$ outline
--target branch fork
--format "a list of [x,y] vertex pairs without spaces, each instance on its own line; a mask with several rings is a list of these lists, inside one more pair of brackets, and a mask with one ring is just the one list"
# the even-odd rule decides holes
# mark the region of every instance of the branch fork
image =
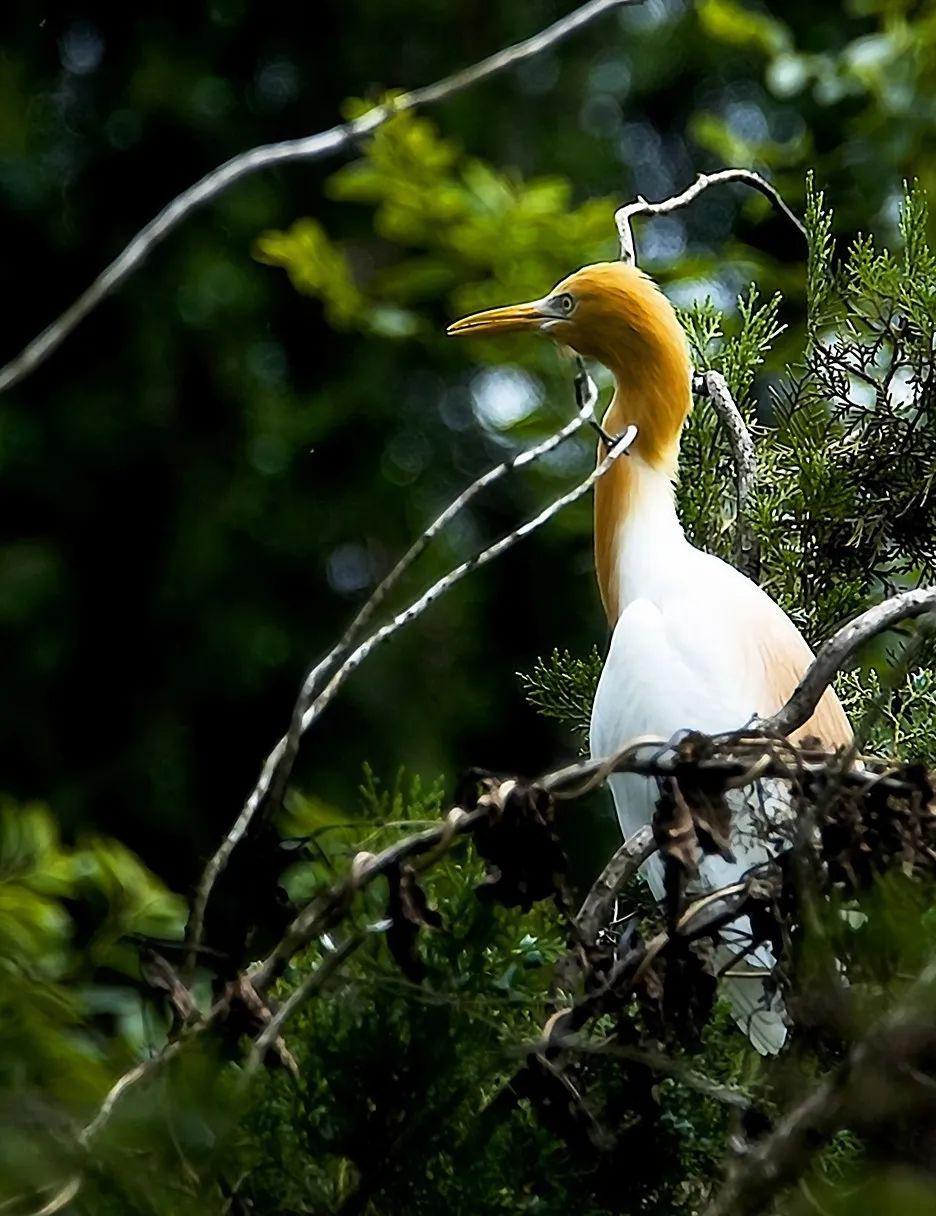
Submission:
[[615,214],[615,222],[619,235],[621,260],[630,265],[636,265],[636,249],[631,224],[634,217],[666,215],[688,206],[706,190],[716,185],[734,183],[743,184],[763,195],[777,212],[795,227],[805,242],[807,230],[773,185],[756,172],[742,168],[726,168],[712,173],[700,173],[695,182],[680,194],[652,203],[642,196],[623,206]]

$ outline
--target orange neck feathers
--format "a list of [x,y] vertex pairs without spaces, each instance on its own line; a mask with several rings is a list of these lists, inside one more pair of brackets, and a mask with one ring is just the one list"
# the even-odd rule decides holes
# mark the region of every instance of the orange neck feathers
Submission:
[[691,405],[691,367],[685,336],[670,304],[649,279],[634,270],[626,305],[620,309],[618,325],[609,320],[600,330],[592,346],[593,354],[613,372],[616,389],[602,425],[607,433],[615,436],[631,424],[638,426],[638,435],[628,456],[617,461],[595,485],[595,562],[601,598],[612,627],[619,616],[617,556],[617,542],[625,522],[634,508],[636,493],[636,461],[671,481],[675,479],[681,430]]
[[617,434],[633,423],[639,432],[628,456],[618,461],[597,485],[595,539],[597,570],[602,598],[612,626],[619,614],[617,558],[621,533],[638,497],[637,482],[650,489],[656,503],[656,526],[682,537],[673,509],[669,482],[675,478],[680,433],[691,403],[689,358],[685,337],[673,309],[656,285],[638,269],[618,261],[588,265],[565,278],[544,298],[527,303],[485,310],[451,324],[449,334],[535,331],[548,334],[555,341],[604,364],[615,375],[616,391],[603,425],[610,434]]

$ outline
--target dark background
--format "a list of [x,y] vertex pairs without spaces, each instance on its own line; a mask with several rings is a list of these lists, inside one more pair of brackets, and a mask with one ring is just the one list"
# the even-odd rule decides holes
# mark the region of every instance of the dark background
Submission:
[[[312,214],[337,238],[374,242],[369,209],[331,202],[322,187],[338,163],[292,164],[248,178],[190,220],[30,378],[0,399],[0,789],[17,799],[45,799],[72,833],[92,828],[117,834],[173,885],[184,887],[241,802],[287,718],[304,667],[326,648],[368,589],[437,509],[512,443],[486,424],[475,353],[440,336],[451,312],[442,297],[423,306],[432,339],[395,340],[331,328],[319,303],[296,293],[283,273],[251,257],[257,235]],[[572,8],[563,2],[357,0],[311,5],[222,1],[209,4],[14,5],[0,21],[0,290],[2,357],[10,357],[70,302],[158,209],[209,169],[249,146],[317,131],[339,120],[344,100],[426,83],[536,30]],[[651,0],[640,9],[608,16],[542,59],[432,109],[432,120],[493,166],[568,176],[578,201],[596,195],[660,197],[686,185],[697,170],[742,162],[765,170],[800,206],[805,166],[814,165],[846,235],[859,214],[889,233],[903,175],[933,176],[933,5],[699,5]],[[461,587],[361,669],[309,740],[299,776],[318,796],[351,806],[364,759],[388,776],[402,763],[430,778],[476,763],[538,772],[576,747],[525,705],[515,673],[558,644],[581,654],[605,635],[591,572],[588,504],[582,507]],[[726,300],[751,277],[787,293],[785,319],[795,328],[801,304],[800,250],[789,230],[729,192],[641,235],[643,260],[687,298],[702,284]],[[543,479],[530,478],[491,494],[426,573],[532,510],[543,497]],[[562,413],[565,370],[546,383],[553,410]],[[607,256],[615,255],[610,213]]]

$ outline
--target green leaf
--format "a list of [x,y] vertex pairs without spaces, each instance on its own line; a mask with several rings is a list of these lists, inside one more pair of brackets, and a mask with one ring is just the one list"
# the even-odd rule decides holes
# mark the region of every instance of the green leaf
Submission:
[[769,57],[792,49],[792,39],[789,28],[785,24],[761,10],[746,6],[733,0],[702,0],[697,8],[699,19],[704,31],[715,40],[739,50],[753,51]]

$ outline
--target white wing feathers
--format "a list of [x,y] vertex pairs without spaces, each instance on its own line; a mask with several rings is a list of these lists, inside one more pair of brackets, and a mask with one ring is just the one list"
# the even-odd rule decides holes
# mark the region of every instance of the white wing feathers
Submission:
[[[685,544],[676,563],[662,558],[653,578],[641,580],[648,593],[627,603],[615,627],[606,664],[597,689],[591,721],[591,752],[595,758],[608,758],[634,738],[648,734],[668,739],[693,728],[710,734],[741,728],[754,717],[771,714],[783,704],[813,656],[795,626],[762,590],[728,565]],[[774,817],[789,805],[786,791],[774,781],[755,790],[735,791],[732,841],[734,864],[713,855],[702,860],[698,889],[714,889],[738,880],[744,873],[776,852],[753,828],[766,798]],[[768,1008],[758,969],[769,970],[775,963],[768,947],[760,946],[737,967],[753,978],[732,977],[722,983],[735,1017],[760,1052],[777,1052],[787,1036],[780,1008]],[[622,830],[627,837],[651,821],[658,794],[656,782],[630,774],[614,774],[609,780]],[[743,917],[722,931],[721,959],[727,965],[750,927]],[[662,862],[654,856],[643,872],[656,898],[663,896]],[[833,695],[826,715],[847,733],[847,722]]]

